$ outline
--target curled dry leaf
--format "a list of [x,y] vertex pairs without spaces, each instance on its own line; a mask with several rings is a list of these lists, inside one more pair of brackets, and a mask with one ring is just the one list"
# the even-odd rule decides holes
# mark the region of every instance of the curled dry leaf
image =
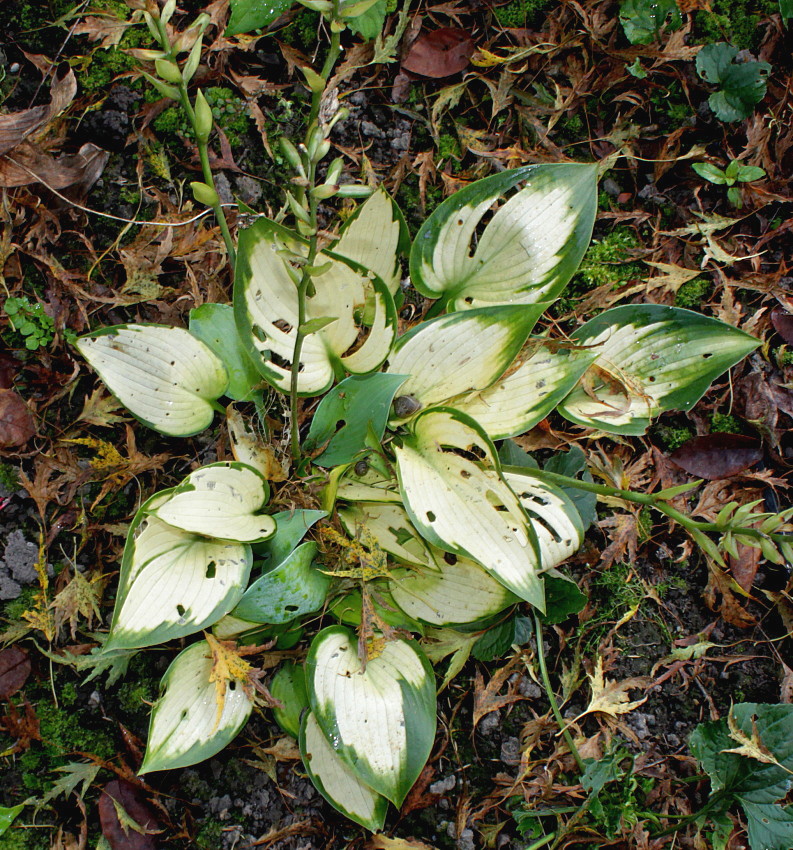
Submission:
[[161,829],[154,810],[147,800],[140,788],[124,780],[114,780],[105,785],[98,804],[102,832],[112,850],[156,850],[160,845],[155,836]]
[[1,389],[0,394],[0,448],[5,448],[23,445],[35,434],[36,430],[32,414],[22,398],[14,391],[10,389]]
[[423,76],[433,78],[443,78],[461,72],[466,68],[475,48],[473,40],[468,33],[461,29],[447,27],[429,32],[419,37],[412,45],[402,61],[402,69]]
[[83,144],[76,154],[66,154],[56,158],[28,142],[24,142],[0,159],[0,187],[14,187],[27,185],[39,182],[51,189],[60,190],[70,187],[79,186],[85,191],[96,181],[103,171],[110,154],[91,143]]
[[771,312],[771,321],[775,330],[786,343],[793,345],[793,315],[778,306]]
[[28,653],[22,648],[17,646],[11,646],[0,651],[0,699],[7,699],[19,691],[23,687],[31,672],[31,664]]
[[731,477],[759,462],[762,458],[762,447],[759,441],[753,438],[738,434],[715,433],[689,440],[672,453],[668,458],[677,466],[696,477],[711,480]]

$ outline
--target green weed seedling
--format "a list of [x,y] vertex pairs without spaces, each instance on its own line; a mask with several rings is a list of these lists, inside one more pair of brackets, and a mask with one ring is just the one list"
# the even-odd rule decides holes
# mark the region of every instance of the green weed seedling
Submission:
[[734,206],[740,209],[743,205],[740,188],[736,184],[758,181],[766,176],[766,172],[760,167],[744,165],[737,160],[731,160],[724,170],[710,163],[705,162],[692,164],[692,168],[699,176],[715,185],[724,185],[728,187],[727,192],[728,201]]
[[737,48],[724,42],[705,45],[696,55],[696,68],[699,75],[705,81],[719,87],[709,98],[708,104],[718,119],[727,122],[733,122],[743,120],[751,114],[755,107],[765,96],[767,85],[766,79],[772,68],[767,62],[752,60],[736,63],[739,52]]
[[[34,351],[51,346],[55,336],[55,323],[53,318],[47,314],[40,303],[31,303],[27,297],[10,296],[5,300],[4,309],[9,319],[11,326],[23,339],[26,350]],[[76,333],[67,329],[64,334],[67,342],[73,343],[76,339]]]
[[664,28],[673,31],[679,29],[682,25],[682,17],[676,0],[625,0],[622,4],[619,17],[626,37],[632,44],[648,44],[657,39]]
[[[345,174],[342,157],[319,169],[331,149],[330,131],[345,114],[327,85],[341,52],[340,33],[348,26],[363,33],[380,14],[378,3],[304,0],[326,18],[330,39],[323,67],[300,67],[311,101],[303,143],[281,139],[282,154],[294,174],[276,220],[249,211],[234,241],[215,192],[208,152],[216,122],[205,96],[188,88],[200,58],[204,16],[181,34],[166,26],[176,4],[168,0],[158,17],[143,13],[158,48],[147,53],[148,77],[162,95],[180,103],[197,140],[204,178],[193,185],[195,199],[215,211],[234,267],[233,304],[206,304],[192,312],[188,329],[134,323],[98,329],[75,342],[78,350],[114,394],[142,423],[165,436],[195,435],[225,417],[236,460],[199,467],[174,487],[154,494],[138,509],[127,534],[111,626],[99,655],[90,659],[120,673],[132,652],[176,640],[185,645],[166,672],[152,714],[141,774],[195,764],[219,752],[239,733],[254,710],[273,704],[252,659],[269,640],[281,649],[307,643],[304,663],[285,664],[274,676],[275,717],[298,741],[306,772],[331,806],[371,831],[382,829],[390,803],[400,807],[431,753],[436,731],[436,664],[452,653],[447,681],[469,656],[492,657],[535,632],[541,672],[556,719],[563,726],[542,653],[542,628],[582,609],[584,597],[558,567],[581,546],[598,497],[649,506],[681,524],[719,564],[737,541],[759,547],[776,562],[793,557],[787,513],[765,514],[731,504],[714,522],[697,522],[668,503],[692,484],[647,495],[595,483],[587,472],[582,451],[556,455],[542,468],[511,441],[554,411],[579,426],[616,435],[642,435],[662,411],[692,408],[712,382],[759,345],[756,339],[720,321],[676,307],[632,303],[604,311],[565,338],[553,337],[541,318],[577,272],[590,241],[597,209],[597,164],[530,164],[476,180],[439,204],[410,241],[402,212],[385,191],[360,185]],[[302,497],[279,502],[268,481],[272,461],[255,437],[264,427],[263,385],[281,396],[295,475],[284,487]],[[424,320],[400,334],[402,259],[407,257],[412,285],[431,304]],[[366,198],[333,234],[320,226],[319,208],[338,198]],[[256,4],[232,3],[238,26],[263,26],[241,16]],[[300,433],[305,398],[317,400],[306,436]]]

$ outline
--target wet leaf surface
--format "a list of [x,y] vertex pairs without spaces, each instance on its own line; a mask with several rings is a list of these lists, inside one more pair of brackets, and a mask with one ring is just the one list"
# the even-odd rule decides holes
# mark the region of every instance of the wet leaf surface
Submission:
[[780,307],[776,307],[771,314],[771,320],[774,328],[777,332],[787,344],[793,344],[793,315]]
[[142,790],[124,780],[114,780],[105,785],[99,801],[99,812],[102,831],[112,850],[158,850],[160,843],[155,835],[161,830],[153,807],[148,803]]
[[17,646],[12,646],[0,651],[0,699],[7,699],[19,691],[24,685],[31,673],[31,663],[27,651]]
[[744,435],[723,433],[716,433],[688,440],[668,457],[677,466],[696,477],[711,480],[726,478],[736,475],[759,462],[763,455],[762,446],[758,440]]
[[0,392],[0,447],[5,448],[24,445],[36,432],[35,424],[31,413],[24,401],[15,391],[3,388]]
[[431,78],[444,78],[460,72],[466,68],[475,48],[473,40],[464,30],[447,27],[432,31],[420,36],[413,44],[402,62],[402,68],[412,73]]

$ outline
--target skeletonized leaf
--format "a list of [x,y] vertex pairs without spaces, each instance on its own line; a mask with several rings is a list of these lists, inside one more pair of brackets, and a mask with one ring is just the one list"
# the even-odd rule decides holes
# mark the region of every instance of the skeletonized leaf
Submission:
[[[416,288],[428,297],[448,299],[455,310],[500,303],[533,303],[550,300],[560,292],[575,272],[590,240],[596,212],[597,166],[571,163],[533,165],[505,171],[478,181],[457,192],[438,207],[419,230],[410,256],[411,279]],[[472,239],[483,218],[501,196],[522,181],[526,184],[496,211],[472,251]]]
[[113,394],[142,422],[161,433],[172,436],[186,436],[200,432],[211,423],[215,410],[211,404],[225,392],[229,379],[221,361],[205,344],[183,329],[156,325],[129,325],[109,327],[78,339],[75,345]]
[[270,537],[276,531],[273,517],[257,513],[269,498],[269,488],[262,476],[251,467],[235,462],[211,464],[194,471],[178,486],[169,492],[167,499],[158,504],[151,512],[169,525],[199,534],[226,540],[253,542]]
[[364,783],[336,753],[324,735],[312,712],[307,712],[302,723],[299,739],[301,754],[305,768],[316,788],[329,803],[346,817],[374,832],[382,829],[387,811],[388,801]]
[[[499,475],[497,457],[492,444],[474,420],[450,408],[437,408],[420,414],[413,422],[412,433],[404,438],[402,446],[395,448],[399,481],[404,503],[413,524],[427,541],[450,553],[469,558],[482,565],[495,578],[521,598],[544,610],[544,599],[539,562],[533,528],[516,495]],[[473,449],[483,455],[489,466],[481,466],[458,452],[470,454]]]
[[609,432],[631,435],[643,435],[652,418],[666,410],[677,409],[688,410],[699,400],[713,381],[758,346],[759,341],[745,333],[720,321],[688,310],[651,304],[619,306],[602,313],[579,328],[571,337],[580,344],[598,347],[598,357],[579,384],[559,406],[559,412],[573,422]]
[[139,775],[154,771],[188,766],[204,760],[218,753],[238,734],[250,715],[253,705],[241,682],[233,680],[226,683],[221,716],[217,717],[216,683],[211,679],[213,667],[212,652],[206,641],[200,641],[183,650],[170,665],[162,680],[163,694],[154,706],[150,723],[148,744]]
[[432,748],[436,723],[435,683],[432,669],[422,651],[413,642],[398,640],[386,642],[380,655],[369,660],[364,668],[358,656],[356,635],[344,627],[334,626],[323,630],[314,639],[306,662],[307,686],[311,707],[320,729],[334,751],[361,781],[399,806],[422,770]]
[[[547,304],[537,304],[530,306],[498,306],[444,315],[421,324],[400,338],[389,360],[388,372],[408,376],[399,390],[399,395],[413,397],[422,407],[445,401],[459,395],[484,390],[505,372],[521,348]],[[395,409],[396,418],[408,418]]]

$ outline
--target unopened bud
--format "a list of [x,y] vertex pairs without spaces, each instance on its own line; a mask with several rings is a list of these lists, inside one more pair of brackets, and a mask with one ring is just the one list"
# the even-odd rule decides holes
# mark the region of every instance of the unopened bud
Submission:
[[298,220],[303,222],[307,225],[311,225],[311,220],[309,214],[299,203],[290,192],[286,192],[286,195],[288,203],[292,212]]
[[317,147],[312,158],[314,163],[318,163],[327,155],[331,148],[331,141],[325,138]]
[[198,68],[201,56],[202,46],[202,38],[199,36],[193,45],[187,60],[182,71],[183,80],[186,84],[192,78]]
[[324,200],[334,196],[337,192],[338,186],[326,183],[315,187],[310,192],[311,196],[319,200]]
[[165,59],[157,59],[155,62],[155,69],[159,77],[168,83],[179,84],[183,82],[183,78],[182,73],[178,66],[172,61]]
[[359,184],[345,184],[338,187],[337,194],[339,197],[352,198],[367,198],[373,193],[373,189],[367,186]]
[[166,1],[160,14],[160,19],[163,25],[167,24],[175,12],[177,3],[176,0],[166,0]]
[[214,121],[211,108],[202,91],[199,89],[196,96],[194,108],[195,112],[195,130],[197,141],[202,144],[206,144],[208,140],[214,124]]
[[325,183],[330,184],[338,184],[343,170],[343,157],[336,157],[330,164],[326,172]]
[[285,157],[289,163],[301,176],[305,178],[305,170],[301,156],[294,144],[288,139],[282,136],[279,140],[280,147]]
[[190,186],[192,190],[193,196],[196,201],[209,207],[213,207],[219,204],[219,198],[215,189],[203,182],[191,182]]

